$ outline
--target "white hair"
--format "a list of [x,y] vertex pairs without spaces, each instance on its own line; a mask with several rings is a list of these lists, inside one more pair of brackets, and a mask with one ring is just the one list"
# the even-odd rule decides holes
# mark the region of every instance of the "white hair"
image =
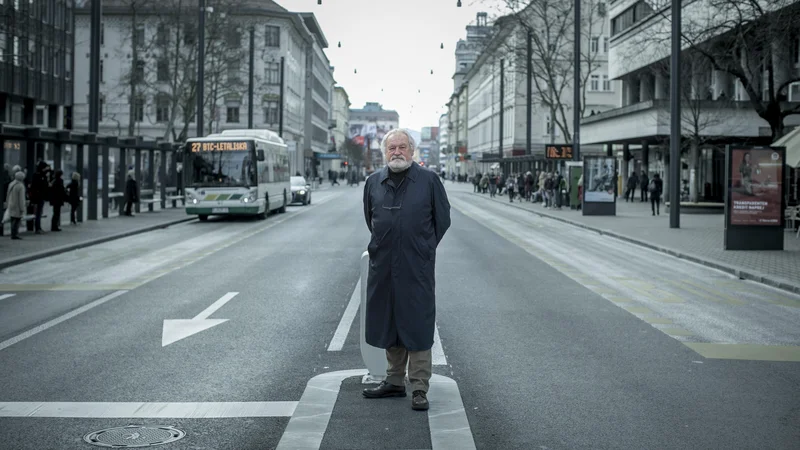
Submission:
[[389,131],[384,137],[381,143],[381,148],[384,153],[387,151],[388,140],[396,134],[402,133],[408,138],[411,154],[414,155],[416,148],[416,143],[414,139],[408,130],[403,128],[397,128]]

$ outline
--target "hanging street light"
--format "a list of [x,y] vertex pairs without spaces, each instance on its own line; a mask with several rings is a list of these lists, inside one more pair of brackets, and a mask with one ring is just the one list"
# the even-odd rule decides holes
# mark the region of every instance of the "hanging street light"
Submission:
[[[461,0],[458,0],[457,3],[457,7],[462,7],[462,3]],[[319,0],[320,2],[321,4],[321,0]]]
[[341,46],[341,41],[339,41],[338,44],[338,48],[341,48],[342,44]]
[[444,47],[443,43],[441,43],[440,48],[443,49],[444,49]]
[[[321,5],[322,4],[322,0],[318,0],[318,5]],[[460,1],[459,2],[460,4]]]
[[434,73],[432,69],[430,73],[433,74]]
[[357,69],[354,69],[354,73],[357,74]]

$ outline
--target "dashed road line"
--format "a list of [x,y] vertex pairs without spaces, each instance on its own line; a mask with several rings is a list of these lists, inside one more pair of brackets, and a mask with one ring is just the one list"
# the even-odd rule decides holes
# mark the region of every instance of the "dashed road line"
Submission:
[[4,300],[15,296],[17,294],[13,293],[9,293],[11,294],[4,294],[0,295],[0,300]]
[[341,351],[351,328],[355,317],[358,311],[360,304],[361,280],[359,280],[356,285],[346,308],[328,347],[328,351]]

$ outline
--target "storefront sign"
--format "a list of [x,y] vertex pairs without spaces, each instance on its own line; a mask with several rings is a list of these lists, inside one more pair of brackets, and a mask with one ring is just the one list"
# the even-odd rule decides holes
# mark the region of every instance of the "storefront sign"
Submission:
[[754,148],[750,149],[732,148],[730,155],[730,168],[729,181],[730,203],[729,208],[730,224],[736,226],[780,226],[782,221],[782,203],[784,167],[784,162],[782,152],[772,148]]

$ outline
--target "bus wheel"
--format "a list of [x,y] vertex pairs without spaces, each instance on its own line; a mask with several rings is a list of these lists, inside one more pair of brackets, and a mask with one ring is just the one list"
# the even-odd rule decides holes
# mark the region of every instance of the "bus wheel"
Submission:
[[269,195],[267,194],[265,201],[265,209],[263,213],[259,213],[257,217],[259,221],[260,220],[265,220],[270,212]]
[[283,196],[283,203],[282,207],[277,211],[280,213],[286,213],[287,199],[286,191],[284,191]]
[[199,215],[198,217],[200,221],[207,221],[208,217],[208,215]]

